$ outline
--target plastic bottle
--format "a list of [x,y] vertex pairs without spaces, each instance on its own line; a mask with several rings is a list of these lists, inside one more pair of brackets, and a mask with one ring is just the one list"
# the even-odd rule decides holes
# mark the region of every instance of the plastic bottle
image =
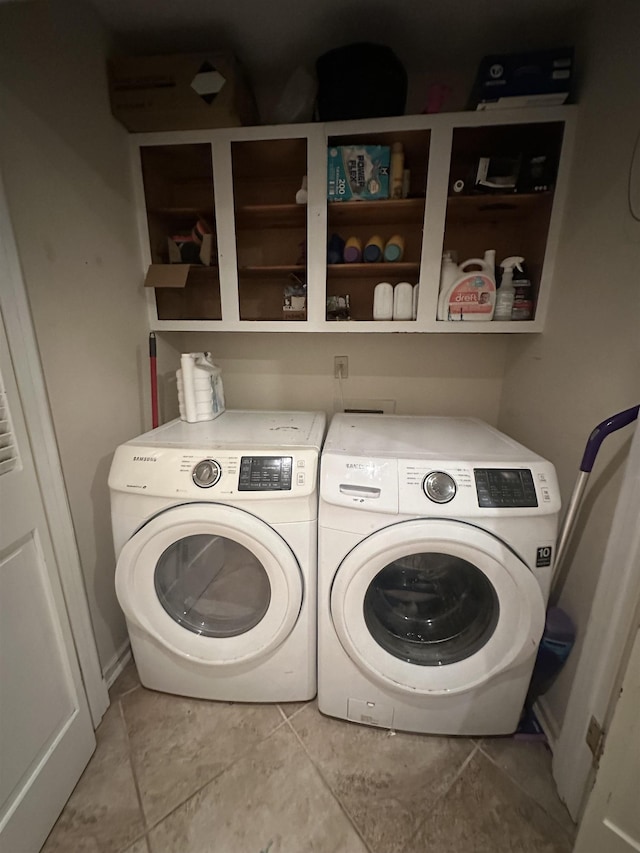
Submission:
[[413,296],[413,288],[411,284],[407,282],[400,282],[394,286],[393,299],[393,320],[412,320]]
[[390,196],[393,200],[403,198],[404,151],[402,143],[397,142],[392,144],[391,152],[390,175]]
[[297,204],[307,204],[308,200],[308,182],[307,175],[304,175],[302,179],[301,187],[296,193],[295,199]]
[[460,276],[460,270],[458,265],[454,262],[451,251],[445,251],[442,257],[442,261],[437,315],[437,320],[448,320],[448,313],[446,299],[452,286]]
[[359,263],[362,258],[362,244],[359,238],[354,236],[350,236],[344,245],[343,258],[345,263]]
[[205,352],[181,354],[181,366],[177,373],[178,400],[181,419],[191,423],[212,420],[225,410],[224,393],[220,368],[212,362],[211,353]]
[[511,316],[513,321],[526,320],[531,320],[534,315],[534,305],[533,292],[530,279],[526,268],[526,264],[523,261],[519,266],[514,269],[513,280],[515,294]]
[[327,264],[339,264],[343,262],[343,257],[345,242],[343,238],[335,233],[331,235],[328,243],[327,256]]
[[[495,285],[494,268],[495,250],[487,250],[483,258],[472,258],[465,261],[457,268],[458,276],[454,278],[455,266],[451,260],[446,261],[446,252],[443,258],[443,267],[441,273],[441,290],[438,302],[437,319],[457,321],[490,321],[493,317],[495,302]],[[473,266],[480,269],[473,270]]]
[[378,262],[382,260],[384,247],[383,239],[378,235],[373,235],[367,242],[364,248],[363,255],[363,260],[366,262]]
[[405,241],[402,235],[395,234],[389,239],[385,245],[383,253],[384,261],[391,262],[399,262],[403,259]]
[[394,293],[393,286],[387,282],[381,282],[374,287],[373,318],[376,321],[393,319],[393,313]]
[[500,265],[502,272],[501,283],[496,295],[495,309],[493,319],[497,321],[510,321],[512,317],[512,312],[515,294],[515,289],[513,281],[513,276],[514,268],[521,269],[520,265],[525,259],[518,256],[512,256],[503,260]]

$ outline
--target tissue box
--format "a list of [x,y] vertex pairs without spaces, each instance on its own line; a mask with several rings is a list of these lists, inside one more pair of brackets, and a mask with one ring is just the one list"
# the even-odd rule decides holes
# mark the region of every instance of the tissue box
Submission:
[[484,57],[480,64],[468,108],[478,110],[557,105],[563,104],[570,95],[573,78],[573,47],[552,50],[510,55],[493,55]]
[[331,146],[328,151],[328,191],[327,196],[329,201],[342,201],[388,199],[389,192],[390,146],[361,145],[359,146]]

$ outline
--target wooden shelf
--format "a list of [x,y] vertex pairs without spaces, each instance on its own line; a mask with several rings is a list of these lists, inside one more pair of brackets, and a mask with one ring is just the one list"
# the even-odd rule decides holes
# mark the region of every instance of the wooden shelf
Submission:
[[239,276],[248,277],[258,277],[283,276],[291,273],[296,274],[306,274],[306,266],[302,265],[272,265],[270,266],[254,266],[242,267],[238,269]]
[[418,263],[400,262],[376,262],[374,263],[362,263],[356,264],[348,263],[327,265],[327,272],[335,277],[363,277],[376,278],[380,281],[384,278],[418,278],[420,266]]
[[553,192],[545,192],[543,193],[521,194],[481,194],[469,196],[449,196],[447,206],[447,217],[462,220],[468,219],[476,221],[479,217],[483,218],[507,215],[511,216],[524,217],[531,215],[533,211],[551,204],[553,199]]
[[332,227],[340,225],[365,225],[383,223],[422,223],[424,215],[425,199],[421,198],[397,199],[390,199],[375,201],[328,202],[328,217]]
[[148,214],[176,217],[186,217],[191,216],[197,219],[203,218],[209,221],[213,221],[213,209],[207,209],[200,207],[185,207],[171,206],[169,207],[155,207],[148,210]]
[[236,208],[236,227],[248,229],[253,228],[276,228],[305,227],[306,223],[307,205],[294,203],[290,204],[246,205]]

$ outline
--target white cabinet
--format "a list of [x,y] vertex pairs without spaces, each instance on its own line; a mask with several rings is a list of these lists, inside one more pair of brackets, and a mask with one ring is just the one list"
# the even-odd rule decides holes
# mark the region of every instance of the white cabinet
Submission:
[[[575,114],[574,106],[543,109],[453,113],[332,123],[147,134],[132,136],[138,192],[140,233],[146,265],[151,328],[159,330],[189,330],[513,333],[543,330],[566,189]],[[520,321],[460,323],[436,320],[441,258],[444,249],[456,251],[458,262],[495,248],[497,261],[516,254],[526,258],[532,284],[533,319]],[[401,143],[410,180],[407,198],[327,203],[327,150],[342,145],[391,145]],[[352,236],[364,244],[375,234],[385,241],[397,233],[404,238],[404,255],[396,262],[327,263],[327,242],[333,234],[344,240]],[[373,321],[373,294],[377,282],[420,284],[416,320]],[[492,168],[520,159],[519,188],[478,193],[474,184],[480,158],[491,158]],[[327,319],[327,299],[349,296],[349,320]],[[304,175],[308,175],[308,203],[295,203]],[[531,163],[543,163],[546,173],[526,183]],[[196,263],[169,263],[172,258]]]

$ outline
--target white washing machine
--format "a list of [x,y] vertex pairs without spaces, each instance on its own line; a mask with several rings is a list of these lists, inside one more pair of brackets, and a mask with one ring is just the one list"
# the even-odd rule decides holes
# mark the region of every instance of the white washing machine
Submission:
[[543,630],[555,548],[560,501],[555,469],[549,462],[483,422],[472,418],[413,417],[339,414],[331,422],[321,460],[319,523],[318,705],[325,714],[357,722],[415,732],[456,735],[511,734],[517,727]]
[[134,656],[142,684],[152,689],[199,698],[254,702],[285,702],[311,699],[316,693],[317,482],[319,456],[326,425],[325,413],[227,411],[213,421],[196,423],[173,421],[118,447],[109,476],[114,543],[117,557],[116,592],[127,622]]

